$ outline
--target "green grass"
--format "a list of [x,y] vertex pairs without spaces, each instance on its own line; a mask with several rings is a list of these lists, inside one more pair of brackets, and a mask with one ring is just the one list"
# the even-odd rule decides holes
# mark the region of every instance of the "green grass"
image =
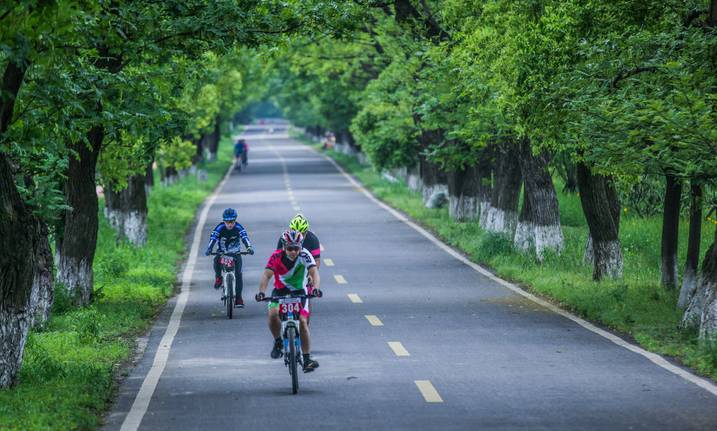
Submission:
[[[541,263],[532,257],[516,251],[508,238],[482,231],[477,222],[455,222],[449,218],[447,209],[426,209],[419,194],[410,190],[402,183],[391,183],[380,176],[373,168],[360,165],[356,159],[330,150],[329,155],[356,177],[380,199],[403,212],[436,234],[447,243],[463,251],[474,261],[489,267],[500,277],[516,282],[525,288],[589,320],[630,336],[643,347],[654,352],[671,356],[700,373],[717,380],[717,346],[700,344],[695,331],[679,329],[681,314],[676,308],[676,292],[668,292],[660,286],[660,247],[661,221],[660,217],[640,218],[632,215],[630,209],[624,209],[620,235],[624,254],[624,278],[620,281],[592,282],[592,267],[582,260],[588,229],[580,206],[579,195],[561,193],[561,185],[557,184],[566,250],[559,256],[549,256]],[[680,227],[680,262],[684,262],[688,224],[684,219]],[[709,247],[713,225],[705,222],[702,249],[703,253]]]
[[198,206],[213,189],[227,170],[232,158],[232,141],[224,139],[220,148],[219,161],[203,166],[208,172],[208,181],[200,182],[192,175],[169,187],[163,187],[157,184],[149,196],[148,244],[142,248],[116,242],[114,233],[100,213],[101,218],[95,262],[95,300],[91,306],[74,310],[62,296],[57,297],[51,318],[42,329],[32,331],[28,339],[18,385],[12,389],[0,391],[0,429],[18,430],[53,429],[61,430],[97,428],[114,395],[117,375],[133,354],[136,337],[145,332],[167,299],[173,294],[179,265],[186,249],[184,233],[190,228]]

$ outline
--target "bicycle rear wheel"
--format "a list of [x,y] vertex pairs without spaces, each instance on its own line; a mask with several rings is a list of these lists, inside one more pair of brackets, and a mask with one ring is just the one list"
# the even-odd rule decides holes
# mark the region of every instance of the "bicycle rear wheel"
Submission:
[[234,300],[234,281],[232,276],[228,276],[225,280],[227,293],[226,294],[226,308],[227,316],[230,320],[233,318]]
[[298,392],[298,385],[297,358],[296,345],[295,340],[296,332],[294,328],[288,328],[288,332],[289,356],[289,369],[292,380],[292,393],[295,394]]

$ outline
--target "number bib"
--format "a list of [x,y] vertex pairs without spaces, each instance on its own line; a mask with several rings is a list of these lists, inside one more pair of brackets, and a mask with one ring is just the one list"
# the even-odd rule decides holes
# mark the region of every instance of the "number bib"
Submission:
[[280,313],[284,314],[287,313],[294,313],[298,315],[302,309],[302,298],[285,298],[283,299],[279,299],[279,305]]

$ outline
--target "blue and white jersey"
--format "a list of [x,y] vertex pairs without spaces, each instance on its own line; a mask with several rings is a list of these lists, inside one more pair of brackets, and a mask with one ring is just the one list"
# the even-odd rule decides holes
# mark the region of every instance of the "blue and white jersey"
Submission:
[[248,249],[251,245],[247,232],[241,224],[236,223],[232,229],[228,229],[223,222],[217,225],[210,233],[210,241],[207,248],[210,250],[213,249],[214,245],[218,243],[218,251],[221,252],[227,249],[236,248],[240,246],[239,241],[241,240]]

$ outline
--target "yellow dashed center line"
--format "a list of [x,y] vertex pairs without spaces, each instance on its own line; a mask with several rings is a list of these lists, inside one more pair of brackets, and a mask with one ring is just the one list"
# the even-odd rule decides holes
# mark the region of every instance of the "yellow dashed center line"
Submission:
[[347,295],[351,302],[354,303],[361,303],[363,302],[361,298],[356,294],[355,293],[351,293]]
[[369,322],[372,326],[383,326],[383,324],[382,322],[377,316],[373,315],[365,315],[365,317]]
[[429,380],[416,380],[415,383],[419,390],[423,396],[426,402],[431,403],[442,403],[443,399]]
[[410,356],[409,352],[405,349],[403,345],[399,342],[393,341],[395,342],[388,342],[389,347],[391,348],[396,355],[397,356],[401,357]]
[[347,284],[347,280],[341,275],[334,275],[334,277],[337,283],[340,284]]
[[326,258],[328,259],[323,259],[322,262],[327,266],[334,266],[334,263],[332,259]]

